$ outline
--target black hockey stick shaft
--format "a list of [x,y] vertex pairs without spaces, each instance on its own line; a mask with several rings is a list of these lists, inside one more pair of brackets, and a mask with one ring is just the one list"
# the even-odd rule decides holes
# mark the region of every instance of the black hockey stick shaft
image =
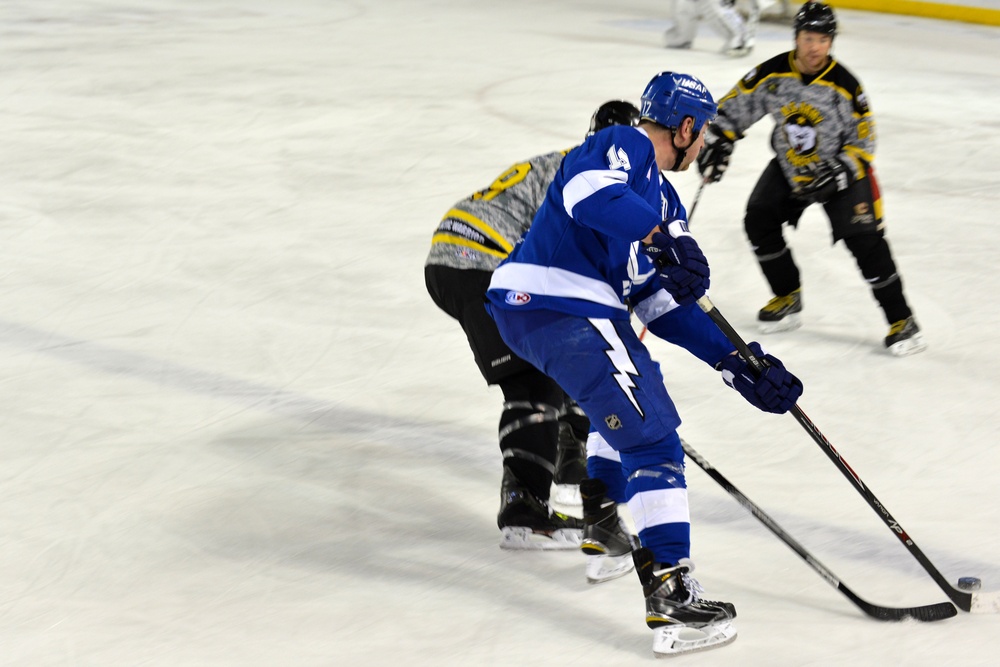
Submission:
[[698,187],[698,192],[694,193],[694,201],[691,202],[691,210],[688,211],[688,226],[691,227],[691,220],[694,216],[694,210],[698,208],[698,204],[701,200],[701,194],[709,180],[707,179],[702,179],[701,183]]
[[950,618],[958,614],[955,608],[949,601],[922,606],[903,608],[887,607],[873,604],[861,598],[812,555],[809,551],[793,538],[766,513],[739,490],[721,473],[688,444],[685,440],[681,439],[683,449],[688,458],[692,460],[776,536],[796,553],[828,583],[839,591],[868,616],[882,621],[898,621],[908,618],[929,622]]
[[707,179],[703,179],[700,184],[692,203],[690,210],[687,213],[687,222],[690,227],[693,216],[702,195],[702,193],[707,183]]
[[[968,612],[972,609],[973,594],[954,588],[926,556],[897,521],[828,440],[797,405],[789,411],[834,464],[862,496],[869,505],[904,546],[959,609]],[[746,343],[713,304],[706,294],[698,300],[698,304],[733,344],[757,374],[763,372],[765,366],[753,353]]]

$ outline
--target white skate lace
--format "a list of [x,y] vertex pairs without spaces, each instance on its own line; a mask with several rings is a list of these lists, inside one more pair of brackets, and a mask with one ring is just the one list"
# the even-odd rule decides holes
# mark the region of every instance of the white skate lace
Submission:
[[699,582],[689,574],[686,572],[681,575],[682,581],[688,593],[688,598],[684,601],[683,605],[689,605],[700,600],[700,595],[705,591]]

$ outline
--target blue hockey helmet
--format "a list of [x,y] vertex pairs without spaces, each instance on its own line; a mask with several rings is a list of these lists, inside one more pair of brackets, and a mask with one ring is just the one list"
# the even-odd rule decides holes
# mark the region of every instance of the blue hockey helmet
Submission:
[[668,128],[675,129],[680,125],[684,118],[689,116],[694,119],[694,132],[699,132],[704,125],[716,118],[718,107],[707,87],[698,79],[689,75],[666,71],[658,74],[650,81],[641,97],[641,117]]

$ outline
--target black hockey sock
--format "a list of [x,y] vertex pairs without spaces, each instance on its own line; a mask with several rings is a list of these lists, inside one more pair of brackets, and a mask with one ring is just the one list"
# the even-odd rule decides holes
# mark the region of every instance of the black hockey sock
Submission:
[[762,272],[775,296],[786,296],[795,290],[800,288],[800,273],[792,257],[791,250],[786,247],[780,252],[767,255],[758,255],[758,259]]
[[500,446],[504,459],[504,466],[534,495],[542,501],[548,500],[556,462],[558,435],[558,418],[556,409],[548,405],[517,401],[505,403],[500,425]]

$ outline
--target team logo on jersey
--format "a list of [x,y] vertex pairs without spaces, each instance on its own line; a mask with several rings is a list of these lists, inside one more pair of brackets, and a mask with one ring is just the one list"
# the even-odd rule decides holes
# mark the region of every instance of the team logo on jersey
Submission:
[[853,224],[873,224],[875,221],[874,215],[871,213],[871,209],[866,202],[857,203],[853,208],[853,215],[850,221]]
[[615,414],[611,414],[605,418],[605,422],[607,426],[610,430],[618,430],[622,428],[622,423],[619,417]]
[[607,153],[608,162],[610,169],[622,169],[625,171],[630,171],[630,161],[625,151],[612,145],[609,149]]
[[817,126],[825,120],[820,111],[808,103],[792,102],[782,106],[782,112],[785,118],[782,126],[789,148],[786,152],[786,160],[795,167],[802,167],[810,163],[818,161],[818,139]]
[[622,297],[629,297],[632,289],[634,285],[642,285],[658,271],[654,268],[644,273],[640,271],[639,264],[639,258],[643,254],[640,249],[641,241],[636,241],[631,244],[628,262],[627,264],[628,280],[623,280],[622,291]]
[[510,305],[521,306],[530,302],[531,296],[526,293],[514,291],[508,291],[505,296],[505,302]]

